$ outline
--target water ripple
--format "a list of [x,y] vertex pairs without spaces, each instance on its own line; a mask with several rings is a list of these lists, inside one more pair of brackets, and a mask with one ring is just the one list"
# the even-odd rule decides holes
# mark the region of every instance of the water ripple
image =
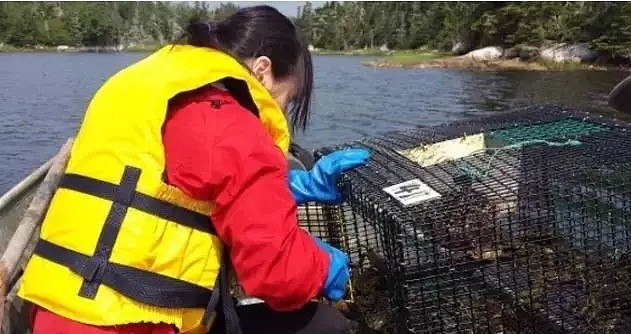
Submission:
[[[533,72],[479,73],[457,70],[417,70],[370,68],[362,66],[359,62],[369,58],[329,56],[320,56],[315,58],[316,74],[314,109],[311,126],[307,132],[297,134],[297,140],[306,147],[311,148],[354,140],[420,124],[427,126],[457,119],[479,117],[486,114],[500,112],[516,105],[532,103],[560,103],[597,108],[606,107],[606,94],[624,75],[608,73],[537,73]],[[108,76],[143,56],[142,54],[31,54],[0,54],[0,144],[0,158],[4,162],[0,168],[0,193],[4,193],[11,186],[50,157],[66,139],[74,134],[92,95]]]

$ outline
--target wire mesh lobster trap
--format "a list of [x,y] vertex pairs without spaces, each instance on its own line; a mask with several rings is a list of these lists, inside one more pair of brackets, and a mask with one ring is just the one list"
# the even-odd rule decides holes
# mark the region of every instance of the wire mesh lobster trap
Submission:
[[[299,225],[311,233],[334,246],[345,251],[350,255],[352,275],[346,300],[336,305],[346,316],[359,323],[361,333],[394,333],[394,310],[390,301],[391,293],[386,283],[385,263],[382,257],[383,233],[377,230],[377,226],[364,219],[361,212],[354,211],[348,202],[341,205],[326,205],[315,203],[307,203],[298,207],[298,217]],[[340,187],[346,192],[350,192],[350,184],[348,179],[344,177],[340,181]]]
[[355,263],[360,263],[368,247],[383,258],[393,314],[398,332],[435,333],[629,333],[631,328],[631,126],[603,117],[557,107],[536,107],[470,121],[453,123],[431,128],[419,128],[343,145],[370,148],[373,153],[368,165],[346,174],[351,189],[349,203],[336,209],[342,219],[341,238],[352,238],[363,234],[348,228],[354,225],[371,233],[370,241],[361,238],[342,246],[352,252]]

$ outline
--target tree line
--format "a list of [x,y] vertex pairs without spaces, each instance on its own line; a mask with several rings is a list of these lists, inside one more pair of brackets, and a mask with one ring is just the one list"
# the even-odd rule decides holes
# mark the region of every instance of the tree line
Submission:
[[127,2],[0,2],[0,43],[20,47],[53,46],[111,46],[158,45],[180,38],[189,20],[200,19],[221,19],[237,10],[237,6],[231,3],[223,3],[213,9],[208,2],[135,2]]
[[[589,43],[592,49],[613,57],[631,55],[631,2],[525,2],[328,2],[316,8],[308,2],[300,8],[293,19],[313,47],[330,50],[351,50],[386,46],[390,49],[414,49],[422,47],[450,51],[457,45],[465,51],[484,46],[510,47],[517,45],[540,46],[547,42]],[[20,47],[67,45],[71,46],[158,45],[178,38],[189,21],[193,19],[220,19],[239,9],[234,3],[222,3],[213,9],[208,2],[153,2],[0,2],[0,43]]]
[[547,42],[589,43],[592,49],[611,56],[631,56],[631,2],[524,2],[329,2],[315,9],[308,3],[298,10],[296,21],[314,46],[326,49],[337,50],[380,47],[384,45],[391,49],[413,49],[424,47],[450,51],[458,44],[465,50],[488,46],[500,46],[505,48],[520,45],[540,46]]

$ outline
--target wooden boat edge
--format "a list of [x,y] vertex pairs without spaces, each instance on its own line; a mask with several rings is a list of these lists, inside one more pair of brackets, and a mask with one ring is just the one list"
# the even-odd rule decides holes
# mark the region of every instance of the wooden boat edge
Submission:
[[62,175],[70,154],[73,138],[69,138],[56,155],[22,180],[15,186],[0,198],[0,208],[10,205],[39,180],[41,180],[29,205],[23,215],[0,260],[0,300],[2,304],[0,311],[0,329],[4,332],[8,326],[11,333],[15,332],[10,324],[14,321],[7,321],[5,314],[10,318],[12,309],[21,309],[23,305],[14,305],[18,300],[16,294],[19,283],[19,271],[23,266],[31,253],[37,236],[35,232],[39,226]]

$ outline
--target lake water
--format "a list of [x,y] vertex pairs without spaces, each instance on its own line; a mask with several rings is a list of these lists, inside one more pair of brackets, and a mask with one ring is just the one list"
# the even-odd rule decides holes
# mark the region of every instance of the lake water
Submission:
[[[514,106],[526,104],[556,103],[576,106],[595,111],[606,110],[606,94],[625,75],[621,73],[597,72],[540,73],[536,72],[488,73],[441,69],[419,70],[370,68],[360,64],[369,58],[336,56],[316,56],[315,60],[316,86],[313,114],[308,132],[297,134],[297,142],[308,148],[312,148],[354,140],[420,124],[431,125],[453,120],[479,117],[483,115],[505,111]],[[64,54],[44,53],[0,54],[0,159],[4,162],[0,166],[0,195],[14,184],[52,156],[66,139],[74,134],[91,96],[107,77],[143,56],[139,53],[125,54]]]

